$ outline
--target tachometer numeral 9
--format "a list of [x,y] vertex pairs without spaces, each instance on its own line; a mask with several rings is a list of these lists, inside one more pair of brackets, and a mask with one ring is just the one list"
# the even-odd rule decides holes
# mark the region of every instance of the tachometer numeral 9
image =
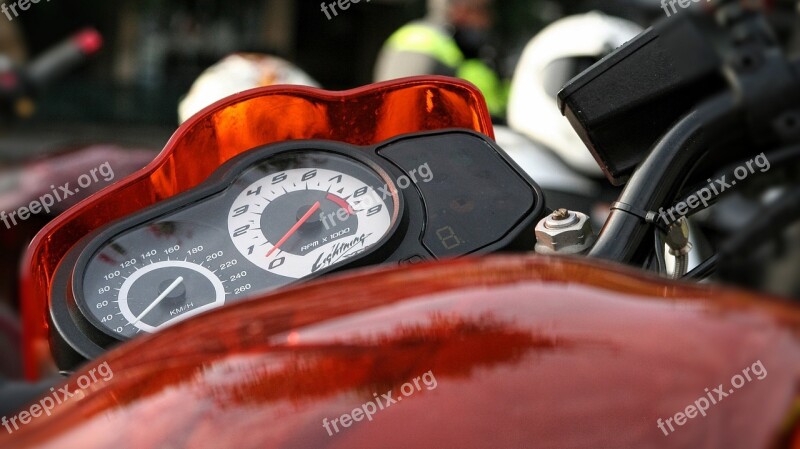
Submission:
[[383,207],[382,205],[378,205],[369,209],[367,215],[368,217],[371,216],[375,215],[381,212]]
[[233,218],[234,217],[238,217],[247,213],[249,209],[249,205],[244,205],[246,206],[243,206],[234,210]]

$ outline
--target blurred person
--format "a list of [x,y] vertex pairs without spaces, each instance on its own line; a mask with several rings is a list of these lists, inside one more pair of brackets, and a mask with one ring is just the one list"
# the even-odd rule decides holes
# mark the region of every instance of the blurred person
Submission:
[[458,77],[474,83],[482,92],[493,115],[504,116],[507,99],[507,88],[494,69],[481,59],[482,50],[489,44],[489,33],[494,23],[492,0],[428,0],[428,13],[426,17],[403,26],[392,35],[384,45],[378,57],[374,74],[375,82],[417,75],[441,75]]

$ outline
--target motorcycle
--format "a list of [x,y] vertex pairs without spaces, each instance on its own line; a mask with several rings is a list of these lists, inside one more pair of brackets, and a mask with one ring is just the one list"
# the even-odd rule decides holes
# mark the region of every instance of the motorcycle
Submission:
[[[647,30],[571,80],[558,94],[561,110],[588,147],[609,181],[624,187],[597,237],[586,213],[545,203],[546,193],[497,143],[485,103],[472,85],[444,77],[409,78],[344,92],[285,86],[251,90],[217,102],[183,123],[157,159],[134,175],[76,205],[47,226],[28,249],[22,273],[26,376],[33,381],[60,369],[71,376],[1,426],[0,443],[20,447],[354,447],[711,447],[740,448],[799,447],[800,313],[794,304],[771,296],[695,281],[730,276],[730,270],[776,236],[799,218],[796,170],[798,66],[784,55],[760,15],[730,6],[713,19],[680,14]],[[744,228],[714,233],[713,255],[689,273],[687,259],[691,249],[689,221],[734,192],[772,199]],[[678,281],[665,278],[665,245],[673,253]],[[481,257],[491,253],[532,253],[539,253]]]

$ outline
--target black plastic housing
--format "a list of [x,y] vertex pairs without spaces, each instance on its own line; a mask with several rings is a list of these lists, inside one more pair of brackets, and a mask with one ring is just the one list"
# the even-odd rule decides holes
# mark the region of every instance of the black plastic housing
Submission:
[[[115,238],[131,230],[187,209],[215,205],[183,218],[219,230],[215,240],[219,247],[236,255],[227,221],[233,198],[249,184],[236,184],[244,172],[266,162],[304,152],[337,154],[387,174],[386,188],[398,193],[399,208],[397,222],[375,246],[337,265],[331,265],[296,281],[291,285],[337,272],[379,264],[409,264],[423,261],[509,251],[530,251],[535,245],[535,226],[545,213],[545,200],[539,186],[488,137],[468,130],[453,129],[400,136],[373,146],[361,147],[338,142],[315,140],[288,141],[252,149],[227,162],[202,184],[195,188],[99,228],[79,241],[66,255],[56,271],[50,301],[50,346],[58,368],[69,371],[98,356],[125,339],[103,329],[102,323],[89,316],[85,310],[89,305],[82,286],[91,259]],[[253,286],[267,274],[242,257],[236,266],[253,272]],[[419,179],[415,173],[425,164],[432,175],[429,179]]]
[[655,142],[680,118],[709,95],[726,88],[727,84],[721,70],[723,63],[716,45],[708,39],[708,29],[714,27],[708,18],[681,14],[660,22],[624,45],[568,83],[559,94],[559,107],[586,144],[610,181],[616,185],[624,184],[634,170],[644,159]]

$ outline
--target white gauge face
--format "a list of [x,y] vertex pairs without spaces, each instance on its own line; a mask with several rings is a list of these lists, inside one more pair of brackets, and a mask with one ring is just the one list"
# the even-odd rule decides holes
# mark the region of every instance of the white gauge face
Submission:
[[256,266],[275,274],[293,279],[299,279],[340,263],[365,251],[380,242],[391,229],[396,212],[393,198],[383,180],[366,167],[349,162],[348,173],[335,169],[308,167],[268,172],[242,190],[232,205],[228,217],[229,232],[237,250]]

